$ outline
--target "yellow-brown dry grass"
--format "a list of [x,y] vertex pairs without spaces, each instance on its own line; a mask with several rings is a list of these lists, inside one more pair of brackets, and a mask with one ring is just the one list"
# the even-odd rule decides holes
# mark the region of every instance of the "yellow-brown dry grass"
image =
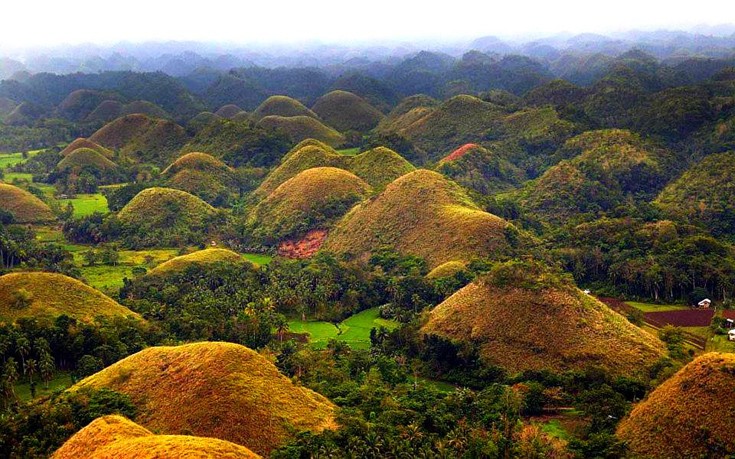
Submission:
[[13,215],[14,222],[19,223],[27,223],[46,222],[55,220],[55,216],[47,204],[37,197],[29,192],[13,185],[0,183],[0,210],[6,211]]
[[61,152],[61,156],[66,156],[76,150],[82,148],[86,148],[94,150],[106,157],[106,158],[111,159],[113,156],[113,152],[110,150],[88,139],[80,137],[76,139],[64,148]]
[[388,246],[403,254],[419,256],[425,259],[432,268],[449,261],[468,261],[477,257],[503,257],[512,251],[505,234],[510,224],[501,218],[483,211],[474,204],[459,186],[435,172],[424,170],[416,170],[399,178],[387,186],[384,192],[374,198],[355,207],[333,230],[323,246],[324,250],[348,255],[361,260],[367,259],[373,251]]
[[253,114],[254,120],[260,120],[265,117],[270,116],[292,117],[303,116],[307,116],[318,120],[318,116],[314,112],[297,100],[287,96],[280,95],[276,95],[268,98],[257,107]]
[[239,254],[230,250],[221,248],[208,248],[206,249],[197,251],[189,254],[176,257],[161,264],[152,269],[148,274],[151,276],[166,276],[184,271],[190,266],[204,266],[219,263],[250,263]]
[[333,147],[337,147],[343,145],[345,141],[345,137],[332,127],[328,126],[318,119],[313,117],[304,115],[294,116],[269,115],[259,120],[257,126],[269,129],[274,129],[279,130],[285,133],[293,143],[297,143],[309,138],[317,139]]
[[341,132],[352,130],[360,132],[366,132],[372,129],[381,121],[384,116],[380,111],[371,105],[364,99],[350,92],[340,90],[336,90],[328,93],[318,99],[312,107],[313,112],[317,114],[325,123]]
[[117,168],[117,164],[112,161],[95,149],[85,148],[78,148],[61,159],[57,165],[57,170],[77,169],[89,166],[96,168],[103,171],[113,170]]
[[335,220],[343,215],[356,203],[367,197],[373,189],[367,183],[357,176],[343,169],[332,167],[318,167],[305,170],[283,183],[257,205],[249,215],[248,222],[259,235],[278,240],[285,237],[301,235],[312,229],[329,227]]
[[146,223],[150,226],[158,226],[162,228],[171,226],[171,222],[200,224],[205,218],[214,214],[217,210],[199,198],[187,192],[169,188],[154,187],[143,190],[124,206],[118,214],[120,221],[130,224]]
[[266,454],[299,431],[307,430],[315,432],[335,428],[334,405],[321,395],[297,385],[280,373],[274,365],[256,352],[238,344],[215,342],[205,342],[172,347],[151,347],[131,356],[81,381],[69,390],[74,391],[84,388],[107,388],[129,395],[139,411],[136,420],[146,428],[165,434],[187,434],[221,439],[243,445],[260,454]]
[[549,370],[557,372],[582,369],[589,366],[603,367],[615,375],[628,376],[640,374],[650,365],[664,356],[664,346],[658,338],[635,326],[626,319],[589,295],[585,294],[569,282],[546,285],[545,273],[538,274],[524,269],[520,274],[523,278],[522,282],[511,281],[507,285],[499,284],[492,273],[466,286],[432,310],[422,331],[456,341],[476,344],[485,362],[502,367],[513,373],[529,370]]
[[725,458],[735,450],[735,437],[732,432],[735,425],[735,354],[709,353],[699,357],[687,365],[647,396],[619,425],[617,435],[628,444],[635,457],[670,459],[699,458]]
[[466,270],[466,264],[462,262],[453,260],[444,263],[436,267],[429,272],[425,277],[428,279],[437,279],[447,277],[451,277],[460,272]]
[[[36,272],[15,272],[0,276],[0,320],[10,324],[21,318],[35,318],[43,320],[51,320],[61,315],[66,315],[87,322],[92,322],[97,317],[128,317],[141,318],[137,314],[98,291],[77,280],[58,273]],[[17,301],[18,295],[26,293],[30,295],[30,303],[21,307]]]
[[52,455],[50,459],[163,459],[194,458],[255,459],[261,457],[244,447],[230,442],[211,438],[180,435],[155,435],[150,431],[121,416],[109,415],[97,419],[71,437],[64,445]]

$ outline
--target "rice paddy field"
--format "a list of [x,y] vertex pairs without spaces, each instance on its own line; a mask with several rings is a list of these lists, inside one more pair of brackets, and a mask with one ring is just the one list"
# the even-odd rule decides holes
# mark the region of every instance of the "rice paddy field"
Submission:
[[382,326],[390,330],[397,327],[399,323],[379,318],[379,308],[371,308],[356,314],[342,321],[338,326],[329,322],[319,321],[307,321],[293,320],[289,322],[289,329],[291,333],[307,334],[312,346],[317,349],[323,349],[332,338],[347,343],[354,349],[368,349],[370,345],[370,329]]
[[109,212],[108,204],[105,196],[99,193],[93,194],[79,194],[75,197],[71,199],[58,199],[63,209],[70,203],[71,203],[74,209],[73,217],[80,217],[90,215],[96,212],[105,214]]

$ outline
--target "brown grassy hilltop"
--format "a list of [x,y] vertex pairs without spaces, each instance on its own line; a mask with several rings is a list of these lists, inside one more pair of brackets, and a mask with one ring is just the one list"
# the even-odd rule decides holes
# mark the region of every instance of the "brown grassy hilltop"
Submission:
[[620,423],[617,433],[622,440],[626,441],[635,457],[668,459],[701,458],[726,458],[735,450],[735,438],[732,431],[735,426],[735,403],[732,396],[735,391],[735,354],[709,353],[695,359],[649,394],[647,398],[634,407],[630,415]]
[[318,99],[311,109],[327,124],[342,132],[353,130],[361,132],[366,132],[372,129],[383,119],[384,115],[377,109],[371,105],[364,99],[350,92],[338,90],[327,93]]
[[254,351],[238,344],[215,342],[204,342],[171,347],[151,347],[120,361],[81,381],[69,390],[74,391],[83,388],[107,388],[129,395],[138,409],[137,421],[148,429],[165,434],[185,434],[217,438],[243,445],[260,454],[266,454],[299,431],[306,430],[317,432],[337,427],[334,420],[334,405],[324,397],[312,391],[295,385],[270,362]]
[[163,459],[196,458],[253,459],[261,457],[244,447],[230,442],[211,438],[176,435],[157,435],[127,419],[117,415],[109,415],[97,419],[78,432],[51,456],[52,459]]
[[0,182],[0,209],[13,215],[14,221],[18,223],[26,223],[45,222],[57,219],[47,204],[37,197],[29,192],[13,185]]
[[[97,316],[110,317],[129,317],[140,318],[137,314],[98,291],[77,280],[58,273],[36,272],[14,272],[0,276],[0,321],[13,322],[21,318],[32,317],[39,319],[52,319],[61,315],[66,315],[87,322],[94,320]],[[26,304],[22,306],[18,299],[22,296],[26,296]]]
[[334,229],[325,242],[323,249],[365,260],[374,251],[382,247],[389,246],[401,253],[424,257],[432,268],[448,261],[468,261],[476,257],[498,257],[509,254],[513,250],[506,236],[506,230],[510,225],[507,221],[479,209],[469,198],[459,186],[437,173],[426,170],[417,170],[404,175],[388,185],[384,191],[374,198],[355,207]]
[[113,152],[110,150],[88,139],[80,137],[76,139],[68,145],[62,150],[60,154],[65,157],[74,151],[81,148],[85,148],[97,151],[99,153],[109,159],[113,158]]
[[509,262],[498,266],[488,275],[464,287],[432,310],[422,332],[477,345],[481,356],[487,363],[500,366],[513,373],[528,370],[549,370],[557,372],[581,369],[591,365],[603,367],[614,374],[628,376],[642,373],[650,365],[665,355],[663,345],[658,338],[633,325],[624,317],[578,289],[571,281],[564,279],[535,263],[523,262]]

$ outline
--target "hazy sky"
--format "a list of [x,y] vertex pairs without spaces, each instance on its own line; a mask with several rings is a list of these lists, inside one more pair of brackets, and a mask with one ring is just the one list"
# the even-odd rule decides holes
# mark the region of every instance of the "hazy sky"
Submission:
[[609,32],[634,29],[685,28],[701,24],[735,23],[735,0],[699,0],[683,1],[615,0],[611,1],[549,0],[540,1],[520,0],[443,0],[444,8],[435,7],[436,1],[362,0],[358,2],[327,0],[267,0],[211,1],[125,0],[112,2],[103,0],[1,0],[0,47],[19,48],[40,45],[91,43],[108,44],[121,41],[176,40],[252,43],[315,41],[332,42],[415,39],[459,39],[490,35],[508,36],[539,35],[561,32]]

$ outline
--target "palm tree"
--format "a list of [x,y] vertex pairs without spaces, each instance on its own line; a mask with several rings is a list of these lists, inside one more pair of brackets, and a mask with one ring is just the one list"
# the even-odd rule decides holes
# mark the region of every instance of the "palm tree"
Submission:
[[53,374],[55,369],[55,364],[53,358],[49,352],[44,351],[40,353],[39,365],[39,369],[40,375],[45,384],[45,388],[48,389],[50,380],[53,378]]
[[34,375],[37,373],[38,367],[37,361],[34,359],[28,359],[24,365],[24,373],[28,376],[30,389],[32,398],[35,398],[36,386],[35,382],[33,379]]
[[22,360],[22,367],[25,375],[26,362],[25,364],[25,357],[30,353],[31,349],[30,343],[28,339],[23,335],[19,335],[16,339],[16,349]]
[[282,314],[278,314],[275,318],[275,322],[277,334],[280,342],[284,341],[283,340],[283,336],[289,329],[289,325],[287,320]]

